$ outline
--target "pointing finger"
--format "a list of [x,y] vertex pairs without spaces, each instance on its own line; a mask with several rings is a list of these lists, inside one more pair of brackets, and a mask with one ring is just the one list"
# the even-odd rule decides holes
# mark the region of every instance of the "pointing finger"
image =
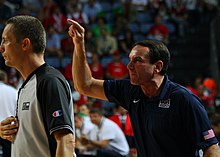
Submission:
[[72,24],[73,27],[69,27],[76,30],[77,30],[77,32],[81,34],[82,33],[84,33],[84,28],[77,22],[73,20],[69,19],[67,21],[71,24]]

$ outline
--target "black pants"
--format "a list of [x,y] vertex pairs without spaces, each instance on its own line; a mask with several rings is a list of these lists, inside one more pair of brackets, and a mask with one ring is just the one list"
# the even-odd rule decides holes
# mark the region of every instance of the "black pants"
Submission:
[[0,139],[0,145],[2,146],[3,152],[3,157],[11,157],[11,142],[7,140],[5,140],[1,138]]
[[110,150],[100,149],[98,150],[97,151],[97,157],[127,157],[125,156],[124,156],[116,152]]

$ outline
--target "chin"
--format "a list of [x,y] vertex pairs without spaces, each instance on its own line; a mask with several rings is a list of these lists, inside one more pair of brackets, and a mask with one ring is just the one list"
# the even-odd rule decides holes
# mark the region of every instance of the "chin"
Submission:
[[12,67],[12,64],[11,66],[10,62],[5,61],[5,65],[10,66],[8,67]]
[[14,67],[13,64],[9,63],[11,62],[5,61],[5,65],[9,66],[10,67]]

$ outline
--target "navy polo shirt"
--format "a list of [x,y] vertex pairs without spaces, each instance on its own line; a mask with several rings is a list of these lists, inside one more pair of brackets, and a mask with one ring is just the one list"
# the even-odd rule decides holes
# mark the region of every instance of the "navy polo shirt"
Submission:
[[126,109],[127,109],[130,115],[132,126],[134,131],[138,154],[139,157],[195,157],[196,151],[217,143],[219,143],[214,135],[208,118],[207,113],[198,97],[194,95],[187,89],[182,86],[171,81],[170,81],[166,75],[162,85],[161,93],[157,97],[149,98],[145,96],[140,87],[132,85],[129,80],[105,80],[104,85],[105,94],[109,101],[119,104]]

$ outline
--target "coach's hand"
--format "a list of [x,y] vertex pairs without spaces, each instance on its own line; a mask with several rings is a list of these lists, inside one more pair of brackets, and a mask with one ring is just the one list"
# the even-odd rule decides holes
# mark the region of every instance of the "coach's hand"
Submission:
[[16,118],[14,117],[9,117],[4,120],[0,122],[0,137],[3,139],[10,140],[8,141],[13,141],[16,133],[17,133],[18,127],[18,122]]

